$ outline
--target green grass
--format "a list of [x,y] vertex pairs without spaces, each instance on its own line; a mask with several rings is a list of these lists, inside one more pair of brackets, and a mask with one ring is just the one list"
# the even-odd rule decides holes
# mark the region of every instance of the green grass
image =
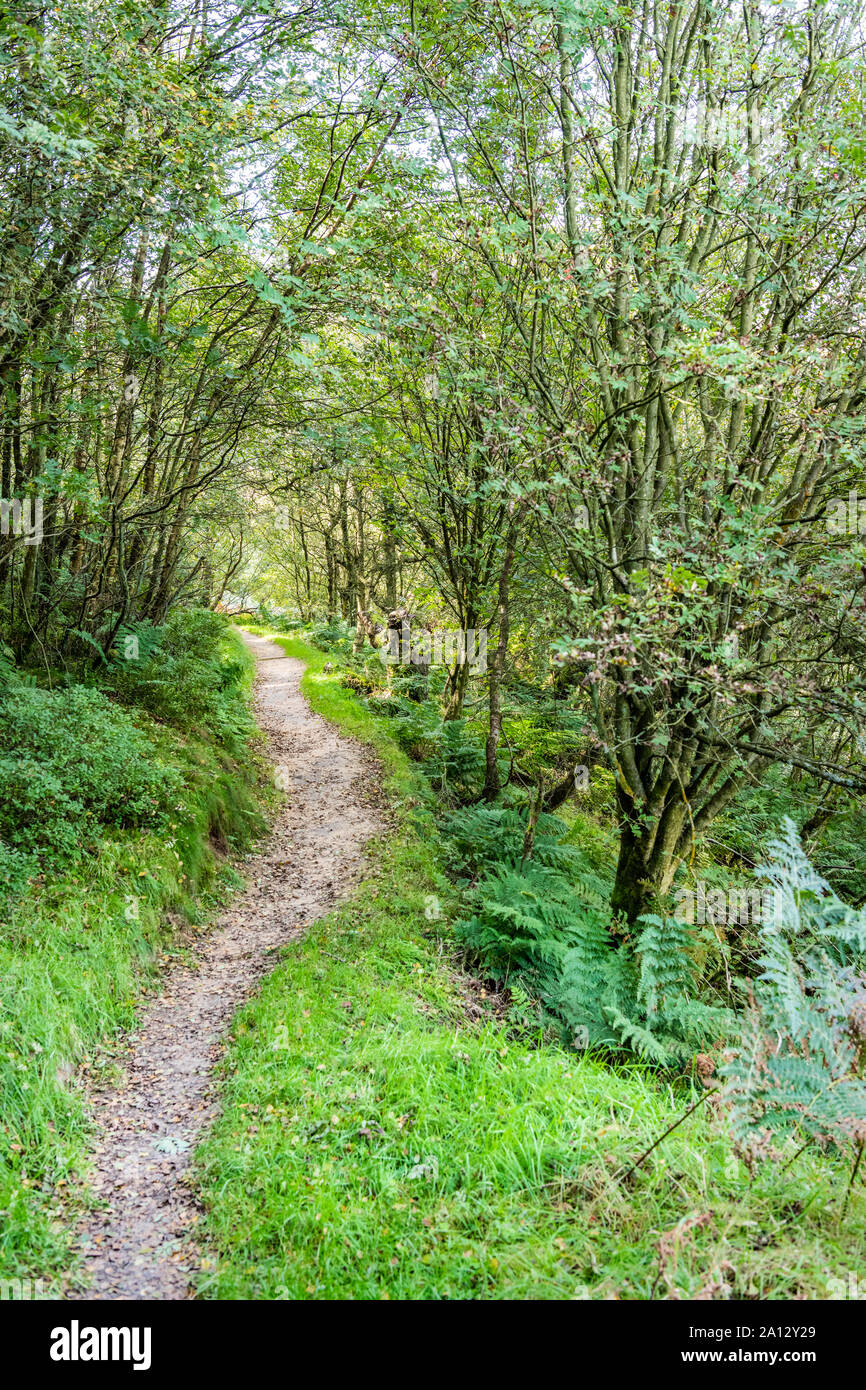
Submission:
[[[160,971],[174,957],[184,952],[238,878],[223,855],[226,847],[246,845],[263,825],[259,769],[252,755],[242,760],[230,758],[212,742],[160,726],[142,714],[140,720],[162,759],[182,770],[184,787],[174,806],[168,834],[121,832],[97,840],[80,864],[56,877],[47,869],[29,889],[0,910],[0,1276],[54,1279],[68,1263],[70,1223],[87,1190],[81,1183],[90,1136],[82,1099],[81,1078],[111,1072],[111,1045],[121,1029],[133,1025],[142,995],[158,988]],[[224,638],[227,650],[245,663],[244,685],[248,693],[255,666],[234,632]]]
[[785,1173],[767,1164],[752,1178],[731,1151],[723,1118],[704,1106],[686,1121],[624,1185],[622,1171],[686,1109],[696,1092],[637,1065],[618,1067],[543,1043],[494,1015],[477,982],[460,972],[446,921],[456,906],[440,869],[433,822],[423,807],[420,775],[389,737],[388,728],[321,668],[331,658],[295,639],[276,638],[287,653],[308,662],[302,686],[314,709],[378,750],[394,822],[371,854],[366,879],[352,899],[291,946],[254,1001],[238,1014],[222,1072],[223,1113],[196,1157],[212,1251],[200,1273],[200,1296],[219,1299],[694,1298],[711,1290],[738,1298],[827,1298],[829,1282],[863,1270],[866,1201],[858,1191],[843,1224],[839,1218],[846,1172],[819,1156],[802,1156]]

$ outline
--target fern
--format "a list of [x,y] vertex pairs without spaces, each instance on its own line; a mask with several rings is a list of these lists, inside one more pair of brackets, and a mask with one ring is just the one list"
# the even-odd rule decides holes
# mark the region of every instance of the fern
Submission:
[[479,911],[470,919],[457,924],[457,936],[484,964],[491,977],[505,982],[512,972],[530,973],[547,981],[562,959],[578,927],[578,921],[569,900],[568,884],[551,870],[533,865],[521,871],[500,865],[491,870],[477,888]]
[[670,1046],[657,1036],[647,1027],[630,1014],[625,1014],[612,1004],[607,1004],[604,1010],[605,1015],[611,1026],[619,1044],[635,1052],[645,1060],[662,1065],[669,1065],[672,1059]]
[[461,853],[481,862],[493,852],[509,857],[484,869],[473,893],[475,912],[456,927],[458,938],[492,978],[500,982],[521,981],[521,988],[531,990],[559,1023],[564,1038],[579,1046],[633,1051],[646,1060],[665,1066],[684,1061],[732,1031],[733,1015],[697,999],[688,928],[680,922],[647,916],[635,947],[617,943],[611,933],[607,886],[584,866],[580,852],[558,841],[565,827],[555,816],[543,817],[540,825],[549,863],[519,864],[524,821],[516,812],[477,807],[447,817],[448,829]]
[[[515,867],[521,862],[526,825],[526,814],[514,809],[478,805],[452,812],[442,818],[441,829],[449,844],[449,853],[453,866],[476,871],[482,866],[500,862]],[[566,874],[571,870],[584,869],[584,860],[577,849],[561,842],[568,829],[564,821],[554,815],[542,813],[538,820],[532,858],[534,863]],[[595,903],[600,909],[604,907],[609,890],[587,869],[585,886],[579,895],[585,898],[594,893]]]
[[698,1000],[691,936],[684,923],[647,915],[634,947],[619,942],[610,934],[610,884],[597,875],[579,849],[563,842],[568,827],[559,817],[543,813],[539,818],[532,861],[521,864],[526,816],[517,809],[476,805],[444,816],[441,825],[451,847],[452,868],[480,874],[474,893],[475,914],[457,926],[458,936],[491,977],[500,981],[522,979],[559,1022],[564,1038],[580,1046],[632,1051],[654,1064],[669,1065],[684,1061],[733,1032],[733,1014]]
[[646,1010],[649,1019],[665,1013],[665,1006],[670,999],[678,999],[686,993],[693,976],[689,955],[691,941],[686,923],[649,914],[638,920],[646,924],[637,941],[637,952],[640,962],[640,973],[637,991],[637,1000]]
[[164,628],[153,624],[149,621],[144,620],[133,624],[123,624],[114,638],[114,646],[115,657],[125,662],[132,659],[148,662],[160,648],[164,634]]
[[465,719],[445,720],[439,719],[433,730],[433,748],[423,764],[424,773],[441,795],[463,800],[478,793],[484,773],[484,751],[479,738],[473,735]]
[[690,939],[679,922],[652,917],[642,919],[645,924],[633,952],[625,943],[617,947],[597,918],[586,917],[579,942],[566,956],[555,1006],[572,1029],[586,1029],[591,1045],[634,1051],[645,1060],[666,1066],[685,1061],[731,1033],[735,1021],[732,1012],[696,999],[695,973],[690,956]]
[[5,643],[0,642],[0,694],[14,686],[17,680],[14,653]]
[[760,968],[739,1043],[724,1070],[734,1136],[749,1156],[771,1153],[774,1140],[796,1135],[800,1140],[843,1148],[866,1141],[866,1081],[859,1076],[866,1056],[866,910],[855,911],[841,902],[804,856],[793,822],[785,820],[782,837],[771,845],[771,861],[758,872],[774,890],[775,910],[770,920],[760,923]]

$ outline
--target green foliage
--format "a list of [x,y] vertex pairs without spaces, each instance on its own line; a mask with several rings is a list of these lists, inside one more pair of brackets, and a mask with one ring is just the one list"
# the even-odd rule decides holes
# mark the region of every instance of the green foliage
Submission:
[[227,750],[239,753],[252,727],[244,696],[249,682],[249,658],[235,637],[228,641],[225,620],[203,609],[176,613],[162,629],[141,623],[121,633],[120,652],[127,652],[126,638],[137,640],[138,658],[118,661],[97,675],[104,688],[72,684],[51,691],[13,680],[2,695],[0,729],[0,898],[22,892],[40,871],[58,871],[96,850],[101,836],[110,831],[161,829],[166,823],[183,784],[173,751],[153,722],[135,713],[138,708],[185,731],[206,730]]
[[[132,659],[150,660],[158,651],[166,634],[164,628],[156,625],[148,620],[143,620],[138,622],[122,625],[115,637],[114,650],[116,659],[124,661]],[[135,653],[134,658],[129,655],[131,651]]]
[[814,865],[839,895],[857,905],[866,905],[866,813],[862,798],[852,798],[850,805],[832,816],[813,849]]
[[35,852],[50,851],[54,857],[63,860],[74,856],[79,847],[81,827],[87,816],[82,803],[66,794],[60,779],[49,766],[32,758],[6,755],[0,758],[0,778],[3,784],[3,797],[0,806],[0,834],[13,849]]
[[[438,700],[428,697],[433,693],[416,673],[393,679],[393,692],[387,697],[372,695],[368,705],[374,713],[388,716],[393,737],[400,747],[417,761],[443,805],[458,805],[476,799],[483,785],[484,769],[484,747],[477,729],[466,718],[443,720]],[[401,692],[407,689],[425,697],[416,699]],[[423,693],[419,688],[419,680],[423,686]]]
[[8,646],[0,641],[0,696],[16,682],[16,676],[14,654]]
[[[91,836],[102,828],[153,828],[162,824],[181,783],[178,773],[162,762],[154,743],[128,713],[114,706],[104,695],[94,689],[75,687],[57,691],[28,688],[10,690],[3,701],[0,728],[0,780],[4,789],[0,807],[0,836],[11,850],[66,861],[80,857]],[[7,885],[20,880],[21,872],[7,859]]]
[[301,618],[284,612],[278,612],[270,607],[264,602],[257,612],[258,623],[270,630],[282,633],[294,633],[306,626]]
[[[89,1135],[81,1095],[71,1076],[84,1057],[98,1076],[100,1049],[135,1020],[141,985],[157,983],[160,959],[188,950],[189,924],[201,923],[237,876],[212,849],[212,838],[242,849],[263,826],[255,765],[249,758],[231,763],[214,734],[207,741],[160,728],[147,717],[117,707],[101,691],[79,686],[53,691],[14,687],[3,700],[0,817],[0,1157],[0,1268],[4,1276],[35,1271],[41,1276],[68,1267],[72,1222],[57,1223],[57,1204],[83,1166]],[[186,926],[180,942],[175,933],[179,920]]]
[[498,982],[506,985],[512,973],[530,976],[538,993],[546,994],[553,988],[565,955],[580,933],[581,916],[574,906],[568,882],[559,874],[542,866],[529,864],[522,870],[499,864],[487,873],[478,888],[479,909],[472,917],[456,924],[456,936],[473,956],[482,963],[486,974]]
[[761,874],[774,891],[775,909],[770,919],[761,923],[759,970],[739,1045],[725,1070],[734,1133],[745,1152],[759,1156],[772,1152],[772,1144],[790,1137],[843,1148],[866,1142],[866,1081],[860,1075],[866,1051],[866,911],[846,907],[811,865],[803,852],[793,822],[788,820]]
[[503,725],[509,751],[515,758],[524,774],[533,782],[545,775],[549,781],[556,781],[584,757],[587,735],[586,720],[569,708],[563,701],[551,698],[526,682],[520,682],[518,693],[510,693],[507,712]]
[[40,865],[39,855],[14,848],[0,837],[0,903],[4,898],[16,896],[25,891],[35,876],[39,873]]
[[437,720],[432,729],[432,750],[422,762],[423,771],[445,804],[460,803],[478,796],[482,783],[484,768],[484,750],[477,732],[472,729],[467,720],[461,719]]
[[[511,867],[517,866],[522,858],[527,819],[526,810],[481,804],[457,810],[443,815],[440,822],[449,862],[456,872],[475,874],[483,865],[500,862]],[[543,812],[538,818],[532,858],[537,864],[564,872],[570,868],[583,867],[582,855],[574,846],[562,842],[569,828],[560,817]],[[597,906],[603,907],[605,901],[604,886],[598,881],[595,889]],[[590,888],[590,878],[588,874],[583,881]]]
[[[372,714],[321,667],[325,657],[292,640],[285,650],[310,663],[302,685],[315,710],[377,747],[395,817],[356,894],[298,939],[239,1016],[222,1070],[221,1110],[196,1159],[211,1255],[198,1275],[199,1296],[218,1300],[405,1299],[826,1298],[830,1278],[856,1266],[863,1239],[864,1198],[855,1192],[849,1222],[841,1228],[831,1207],[840,1167],[817,1153],[802,1160],[811,1200],[801,1212],[803,1175],[762,1169],[753,1179],[732,1154],[725,1123],[715,1110],[705,1106],[669,1136],[629,1184],[620,1180],[624,1169],[679,1117],[694,1095],[676,1076],[659,1081],[645,1066],[541,1045],[537,1001],[511,974],[513,1008],[504,1022],[477,990],[470,991],[423,912],[432,892],[448,914],[452,895],[443,888],[439,845],[428,813],[418,821],[419,772],[390,738],[391,722]],[[678,1259],[663,1267],[659,1258],[660,1233],[674,1236]],[[683,1213],[710,1212],[711,1218],[677,1240]]]
[[143,708],[159,720],[186,732],[212,731],[230,751],[239,752],[253,728],[244,697],[244,687],[249,675],[249,660],[224,617],[205,609],[175,610],[161,629],[140,624],[131,635],[145,637],[138,656],[114,662],[102,683],[122,702]]
[[310,640],[323,650],[328,652],[332,652],[346,658],[351,655],[355,636],[355,628],[347,622],[330,620],[324,623],[312,626],[309,631]]
[[441,826],[450,843],[451,862],[482,874],[473,891],[475,912],[455,925],[457,937],[488,976],[504,984],[515,978],[540,1001],[565,1038],[582,1047],[633,1051],[648,1061],[667,1066],[685,1062],[731,1032],[734,1017],[727,1009],[702,1002],[690,931],[683,923],[650,915],[643,917],[635,940],[617,942],[610,925],[610,881],[599,875],[576,847],[562,842],[568,826],[556,816],[541,814],[531,861],[521,863],[526,814],[513,809],[479,806],[445,815]]

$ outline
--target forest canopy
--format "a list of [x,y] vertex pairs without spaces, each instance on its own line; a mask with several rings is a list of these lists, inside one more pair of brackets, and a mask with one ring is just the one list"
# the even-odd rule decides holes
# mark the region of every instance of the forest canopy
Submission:
[[[585,720],[588,752],[612,774],[620,845],[612,908],[631,923],[670,892],[676,871],[734,799],[777,769],[804,783],[816,821],[864,790],[864,557],[863,446],[866,178],[861,13],[850,3],[620,5],[522,4],[112,4],[63,2],[3,12],[0,359],[3,393],[0,577],[8,661],[106,661],[124,635],[164,620],[172,605],[239,589],[308,617],[344,619],[373,647],[410,614],[417,632],[442,626],[489,637],[486,799],[499,794],[503,688],[527,676]],[[470,664],[448,670],[445,717],[461,717]]]

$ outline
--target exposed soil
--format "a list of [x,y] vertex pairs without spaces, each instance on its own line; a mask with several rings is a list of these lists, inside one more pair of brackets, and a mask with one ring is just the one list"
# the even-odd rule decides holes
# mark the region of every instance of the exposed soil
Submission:
[[364,844],[382,828],[377,776],[368,753],[311,712],[298,688],[304,666],[267,639],[244,635],[260,664],[256,690],[256,718],[268,737],[268,756],[281,773],[286,795],[269,837],[246,866],[247,886],[199,945],[196,963],[171,970],[161,996],[146,1006],[136,1032],[127,1038],[123,1080],[116,1088],[91,1097],[98,1136],[93,1159],[92,1186],[105,1205],[87,1217],[78,1239],[84,1272],[65,1296],[74,1299],[183,1299],[189,1297],[191,1273],[200,1258],[194,1234],[198,1213],[196,1195],[187,1182],[190,1156],[217,1108],[211,1074],[232,1016],[276,962],[274,952],[330,909],[361,877]]

